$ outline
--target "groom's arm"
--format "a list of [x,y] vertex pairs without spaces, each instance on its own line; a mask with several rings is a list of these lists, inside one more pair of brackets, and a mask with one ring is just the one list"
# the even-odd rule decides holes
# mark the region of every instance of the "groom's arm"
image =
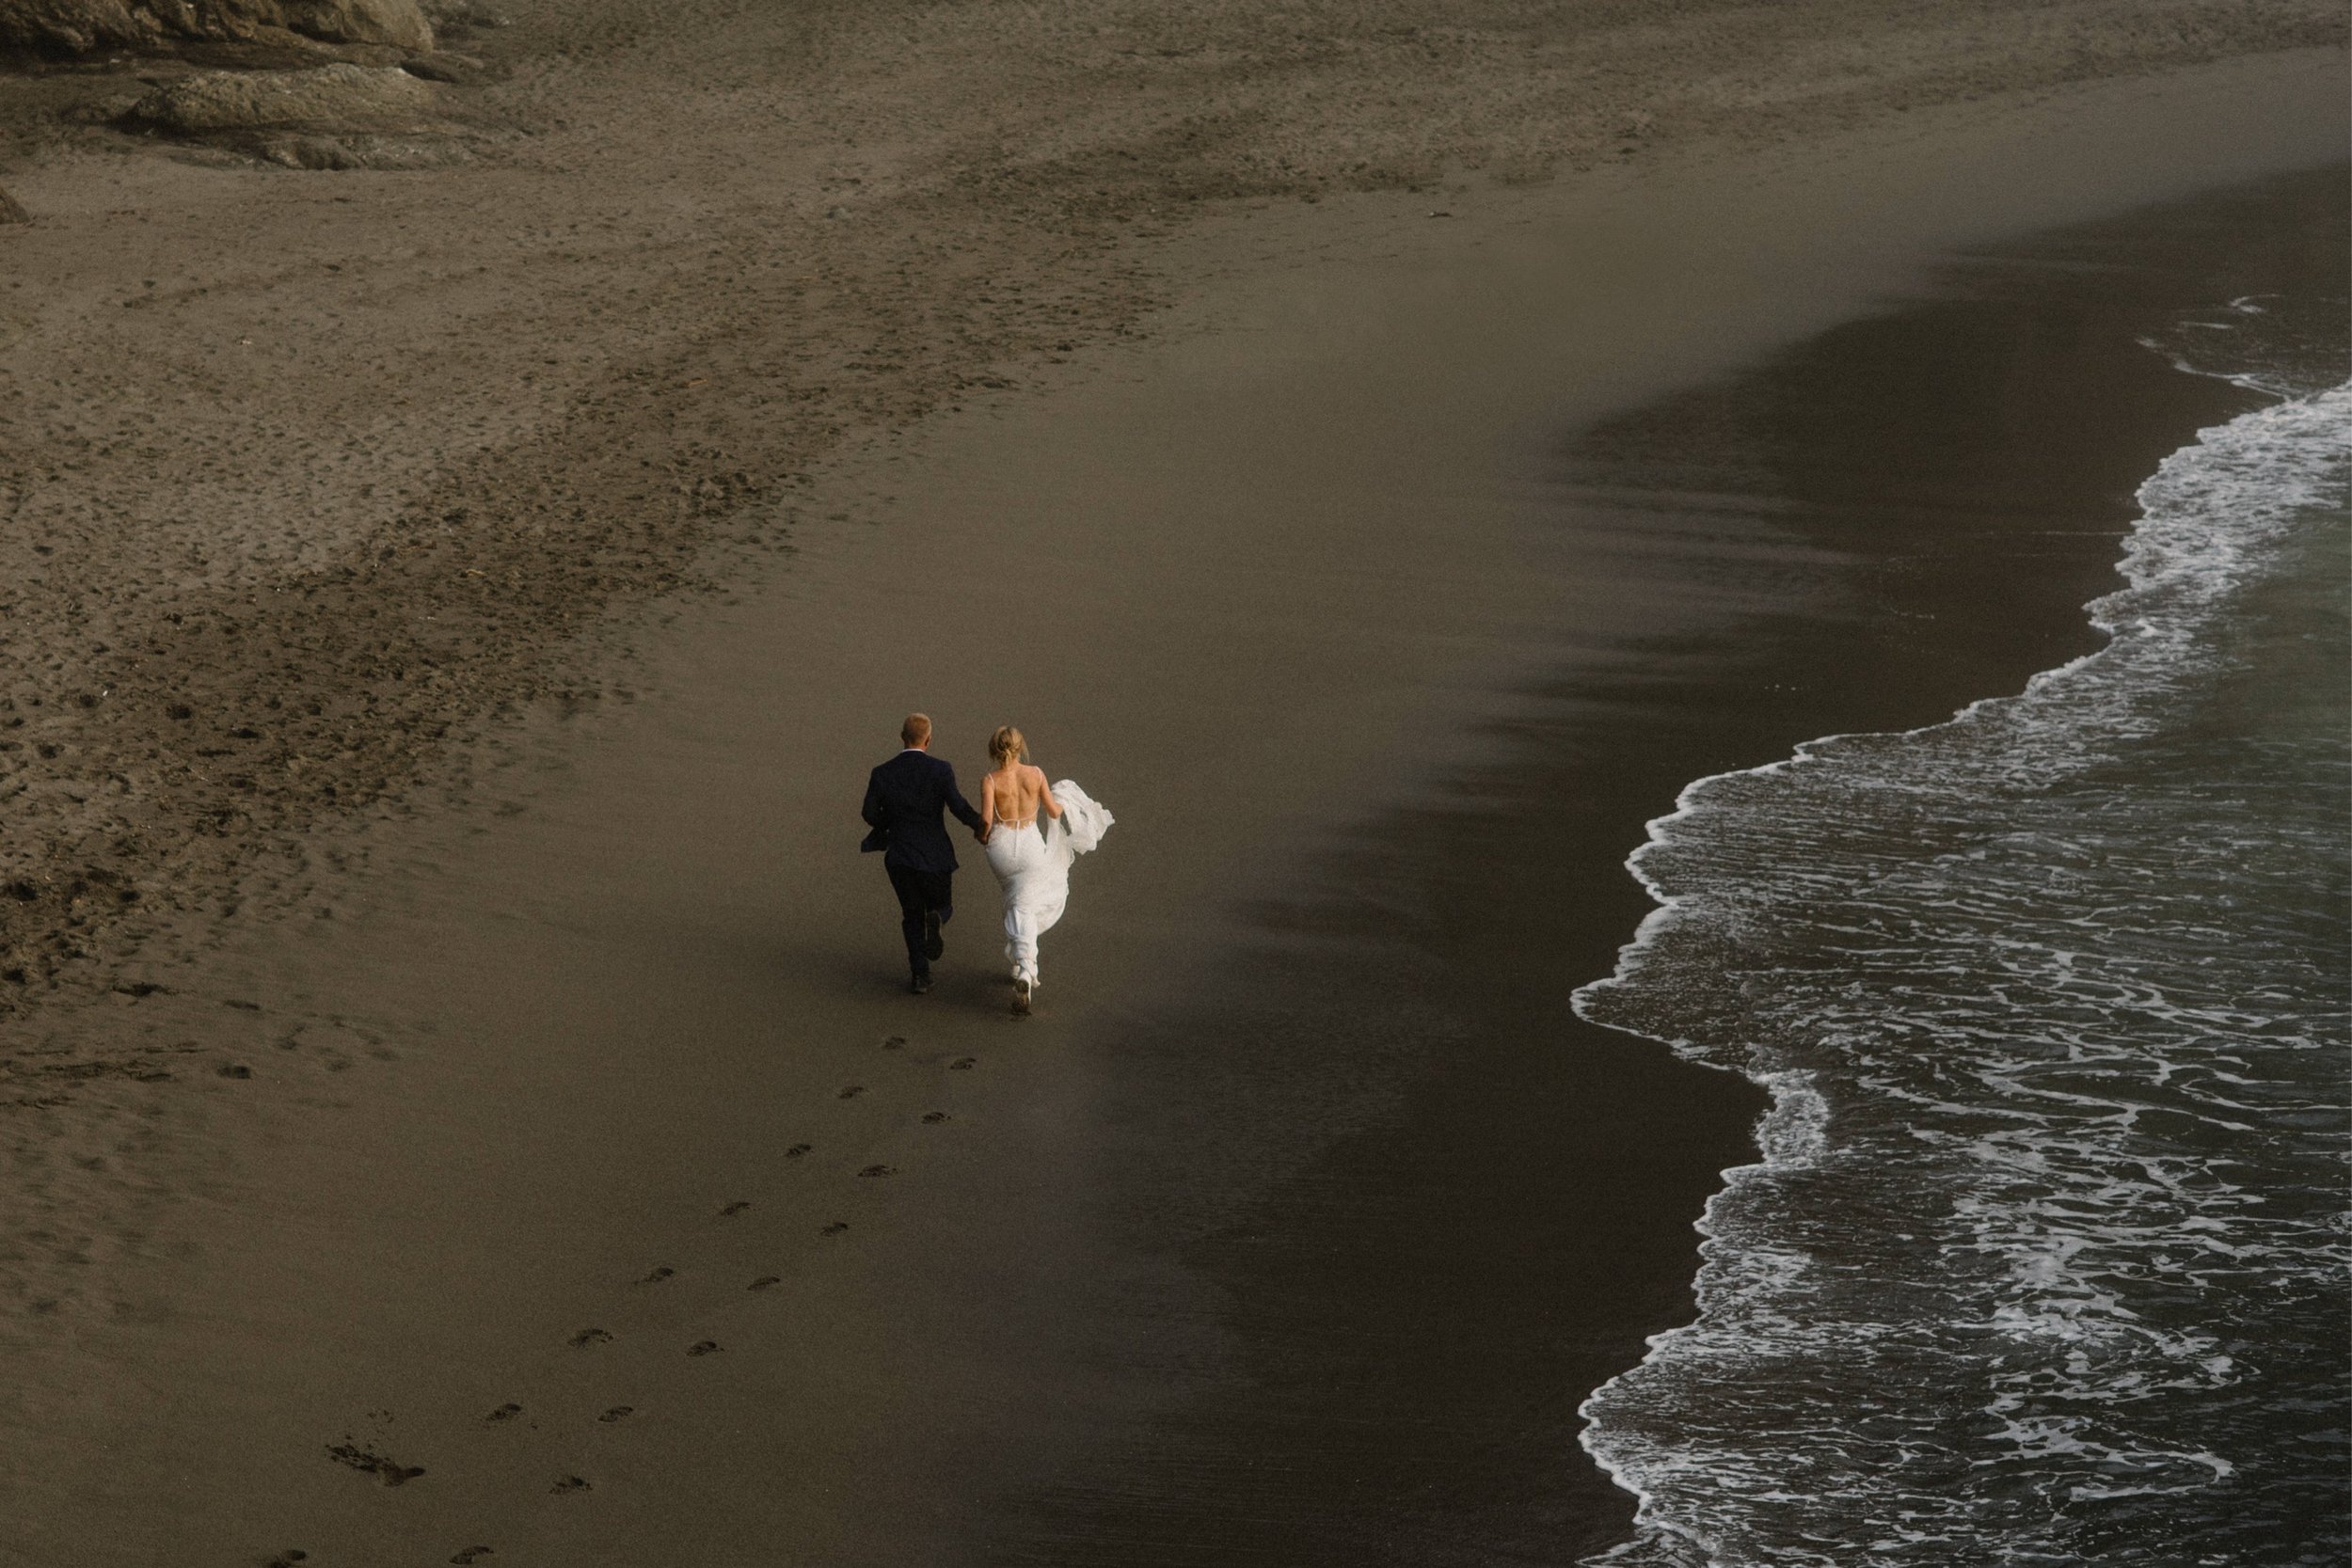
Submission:
[[879,831],[888,826],[888,814],[886,801],[881,790],[880,771],[871,774],[861,810],[862,818],[869,827]]
[[943,762],[946,802],[949,811],[977,835],[985,838],[985,830],[981,817],[961,794],[955,781],[952,765]]

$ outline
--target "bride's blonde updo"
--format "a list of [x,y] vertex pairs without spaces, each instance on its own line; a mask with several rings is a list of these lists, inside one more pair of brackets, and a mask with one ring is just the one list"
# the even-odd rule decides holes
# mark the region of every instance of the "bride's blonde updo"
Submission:
[[989,740],[989,752],[993,761],[1000,768],[1014,760],[1026,760],[1025,741],[1022,734],[1016,727],[1006,725],[997,727]]

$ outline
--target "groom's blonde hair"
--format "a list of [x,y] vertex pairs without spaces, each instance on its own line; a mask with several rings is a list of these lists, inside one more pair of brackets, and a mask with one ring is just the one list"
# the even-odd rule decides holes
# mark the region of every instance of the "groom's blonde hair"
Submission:
[[1025,737],[1016,727],[1000,725],[993,734],[989,743],[989,752],[992,759],[1000,765],[1009,758],[1026,759]]
[[923,746],[930,740],[932,728],[931,721],[928,716],[919,712],[908,714],[902,724],[901,736],[904,745],[911,748]]

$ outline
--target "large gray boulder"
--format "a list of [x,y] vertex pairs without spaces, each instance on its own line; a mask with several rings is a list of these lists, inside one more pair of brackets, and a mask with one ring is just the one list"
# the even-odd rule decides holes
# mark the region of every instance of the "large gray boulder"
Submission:
[[252,41],[278,32],[340,44],[380,45],[413,51],[431,50],[435,36],[417,0],[0,0],[0,47],[74,55],[103,49],[157,49],[186,41]]
[[183,135],[301,126],[340,126],[412,123],[435,107],[435,88],[398,68],[373,68],[339,63],[316,69],[251,74],[223,71],[199,72],[165,85],[143,98],[128,111],[124,119]]

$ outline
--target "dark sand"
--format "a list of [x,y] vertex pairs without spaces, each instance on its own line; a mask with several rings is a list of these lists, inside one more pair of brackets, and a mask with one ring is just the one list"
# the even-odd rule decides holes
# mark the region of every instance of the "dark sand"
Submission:
[[[1620,1539],[1632,1502],[1563,1451],[1581,1395],[1642,1353],[1638,1336],[1687,1317],[1687,1250],[1667,1243],[1658,1219],[1692,1199],[1692,1157],[1720,1148],[1747,1101],[1611,1032],[1561,1017],[1562,978],[1601,973],[1645,905],[1615,870],[1628,832],[1694,777],[1773,759],[1813,736],[1923,724],[2097,646],[2082,606],[2111,588],[2137,483],[2197,431],[2266,400],[2177,370],[2137,341],[2246,294],[2325,295],[2344,282],[2345,168],[2341,165],[1976,252],[1888,312],[1831,330],[1732,377],[1579,433],[1562,460],[1561,570],[1612,525],[1664,551],[1721,618],[1605,658],[1581,646],[1487,734],[1503,754],[1348,835],[1304,898],[1258,906],[1258,940],[1233,978],[1122,1040],[1116,1066],[1128,1122],[1234,1128],[1200,1148],[1128,1136],[1109,1164],[1110,1207],[1182,1235],[1169,1251],[1216,1288],[1225,1349],[1212,1371],[1170,1357],[1185,1403],[1042,1483],[973,1560],[1029,1563],[1477,1563],[1567,1560]],[[1312,1158],[1261,1182],[1203,1181],[1201,1171],[1257,1170],[1297,1125],[1329,1140]],[[1268,1098],[1309,1114],[1263,1118]],[[1361,1105],[1333,1131],[1330,1105]]]
[[[1627,1510],[1573,1449],[1576,1401],[1686,1311],[1696,1206],[1743,1148],[1752,1094],[1568,1018],[1567,990],[1605,970],[1644,907],[1618,864],[1679,784],[1830,728],[1920,721],[2076,650],[2137,479],[2234,394],[2167,373],[2095,330],[2196,293],[2173,263],[2068,295],[1990,261],[1959,285],[1923,269],[1951,250],[2341,155],[2338,58],[2240,67],[1924,125],[1911,137],[1532,195],[1434,225],[1401,200],[1233,221],[1194,242],[1205,290],[1170,342],[1075,366],[1066,384],[953,420],[840,478],[789,575],[647,651],[641,705],[554,727],[501,785],[524,811],[381,827],[329,919],[277,920],[139,971],[169,991],[117,999],[119,1031],[252,1071],[152,1117],[145,1159],[180,1196],[138,1210],[109,1315],[30,1348],[2,1516],[27,1561],[439,1561],[484,1544],[500,1563],[1557,1561],[1622,1529]],[[930,706],[960,766],[1006,717],[1122,817],[1048,946],[1041,1018],[1002,1017],[984,870],[971,858],[943,986],[920,1003],[895,993],[888,900],[847,818],[859,768],[911,702]],[[1924,290],[1951,299],[1816,337]],[[922,642],[893,628],[920,583]],[[2011,486],[2022,436],[2044,464]]]

